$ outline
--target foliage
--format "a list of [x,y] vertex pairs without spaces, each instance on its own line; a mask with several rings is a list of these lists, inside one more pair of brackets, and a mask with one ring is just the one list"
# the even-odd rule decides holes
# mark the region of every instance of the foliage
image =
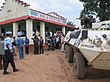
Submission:
[[68,20],[67,25],[73,26],[77,26],[73,23],[75,22],[69,21]]
[[100,21],[109,20],[110,16],[110,0],[81,0],[79,1],[83,2],[84,9],[81,11],[80,17],[82,17],[86,14],[92,14],[97,13],[96,16],[100,18],[99,19]]

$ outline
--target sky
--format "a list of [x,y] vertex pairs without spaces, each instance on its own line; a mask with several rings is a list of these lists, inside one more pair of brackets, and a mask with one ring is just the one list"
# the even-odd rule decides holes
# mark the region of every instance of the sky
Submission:
[[[80,1],[79,3],[79,0],[20,0],[26,2],[32,6],[29,6],[33,9],[46,13],[53,12],[55,12],[62,16],[66,17],[68,20],[69,21],[71,21],[75,23],[78,28],[80,25],[80,20],[75,19],[78,18],[79,18],[81,10],[83,9],[83,5]],[[5,0],[0,0],[0,8],[2,5],[4,1],[5,3]]]

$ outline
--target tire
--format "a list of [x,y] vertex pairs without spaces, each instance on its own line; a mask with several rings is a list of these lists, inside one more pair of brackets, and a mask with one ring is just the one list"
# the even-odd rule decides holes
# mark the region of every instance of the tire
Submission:
[[71,47],[69,47],[68,50],[69,50],[68,53],[67,61],[70,63],[73,63],[73,51]]
[[65,45],[65,52],[67,60],[69,63],[73,63],[73,52],[72,48],[67,45]]
[[65,45],[65,58],[69,57],[68,56],[68,45]]
[[81,53],[75,53],[74,56],[73,60],[74,59],[73,65],[75,66],[73,66],[74,70],[73,70],[76,78],[79,79],[84,79],[85,77],[86,70],[85,72],[86,68],[85,67],[85,62],[84,58]]

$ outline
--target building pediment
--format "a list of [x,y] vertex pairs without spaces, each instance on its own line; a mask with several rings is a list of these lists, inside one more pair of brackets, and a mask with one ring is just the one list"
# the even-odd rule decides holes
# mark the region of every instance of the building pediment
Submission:
[[16,18],[28,15],[29,5],[30,7],[30,5],[20,0],[5,0],[5,4],[4,2],[3,5],[0,10],[0,22],[8,20],[15,18]]

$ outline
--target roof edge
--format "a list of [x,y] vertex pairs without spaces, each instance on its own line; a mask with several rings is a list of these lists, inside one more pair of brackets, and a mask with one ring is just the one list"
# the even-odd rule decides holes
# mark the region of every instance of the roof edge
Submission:
[[41,18],[39,18],[32,16],[27,16],[29,15],[21,17],[8,20],[0,22],[0,25],[9,24],[10,23],[17,22],[23,20],[30,19],[28,18],[41,21],[47,22],[58,25],[67,27],[72,28],[76,28],[74,26],[70,26],[65,24],[60,24],[62,23],[55,22]]

